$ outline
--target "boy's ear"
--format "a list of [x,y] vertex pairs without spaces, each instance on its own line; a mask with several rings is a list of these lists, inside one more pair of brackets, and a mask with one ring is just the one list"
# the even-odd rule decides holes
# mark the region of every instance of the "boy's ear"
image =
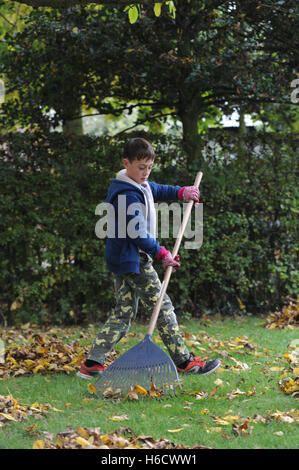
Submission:
[[124,158],[123,161],[123,165],[125,168],[126,170],[128,168],[129,160],[126,158]]

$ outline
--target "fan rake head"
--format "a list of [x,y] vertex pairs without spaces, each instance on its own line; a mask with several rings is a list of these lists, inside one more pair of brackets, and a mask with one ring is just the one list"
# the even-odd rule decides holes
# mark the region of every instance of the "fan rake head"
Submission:
[[107,389],[120,390],[122,395],[128,393],[131,388],[137,385],[148,391],[153,383],[155,388],[162,391],[164,396],[172,396],[176,395],[176,386],[181,387],[178,376],[176,367],[171,358],[161,349],[152,342],[151,335],[146,335],[142,342],[141,342],[126,352],[113,362],[101,375],[95,383],[96,393],[101,394]]

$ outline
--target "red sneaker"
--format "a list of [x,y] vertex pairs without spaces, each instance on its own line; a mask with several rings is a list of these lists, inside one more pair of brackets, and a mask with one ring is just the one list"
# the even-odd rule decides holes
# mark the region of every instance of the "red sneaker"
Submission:
[[84,362],[81,365],[80,369],[77,373],[76,375],[84,379],[90,380],[94,377],[98,375],[101,375],[107,367],[106,365],[98,364],[91,367],[87,367]]
[[221,363],[219,359],[207,361],[203,361],[202,359],[195,357],[191,354],[190,361],[187,366],[183,369],[177,367],[177,370],[182,373],[194,373],[202,375],[207,375],[213,372],[219,367]]

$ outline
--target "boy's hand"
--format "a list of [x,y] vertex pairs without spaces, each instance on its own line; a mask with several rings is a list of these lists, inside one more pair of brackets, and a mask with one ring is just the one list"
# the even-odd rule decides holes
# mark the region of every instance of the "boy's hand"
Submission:
[[162,246],[160,250],[156,256],[157,259],[162,260],[162,263],[165,270],[168,266],[173,266],[173,270],[174,272],[181,266],[179,262],[179,255],[177,255],[173,258],[171,253],[163,246]]
[[178,192],[178,198],[186,202],[193,200],[198,203],[200,198],[200,193],[197,187],[195,186],[184,186],[186,187],[182,187]]

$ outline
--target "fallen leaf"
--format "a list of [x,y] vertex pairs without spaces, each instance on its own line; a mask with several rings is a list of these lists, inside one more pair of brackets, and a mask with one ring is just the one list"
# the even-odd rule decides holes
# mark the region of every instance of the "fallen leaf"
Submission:
[[103,395],[106,398],[111,398],[116,399],[120,397],[121,395],[121,389],[119,388],[115,390],[112,389],[112,387],[108,387],[108,388],[104,390]]
[[41,440],[36,440],[33,444],[32,448],[35,449],[45,449],[45,442]]
[[214,422],[217,424],[226,425],[228,425],[239,420],[240,418],[240,416],[238,415],[226,415],[228,416],[218,418],[214,418],[213,421]]
[[163,391],[156,388],[155,384],[152,381],[151,384],[149,391],[148,389],[148,393],[149,397],[154,398],[159,398],[163,396]]
[[251,426],[248,427],[249,422],[250,422],[249,420],[245,420],[242,424],[234,423],[232,425],[232,433],[238,436],[246,436],[250,434],[251,434],[253,427]]
[[138,385],[136,385],[135,384],[134,389],[133,391],[138,394],[143,395],[148,395],[148,392],[142,387]]
[[127,414],[123,414],[125,415],[115,415],[111,417],[107,418],[110,420],[115,421],[121,421],[128,420],[129,418]]
[[88,392],[91,394],[96,394],[97,391],[95,385],[93,383],[89,383],[87,386]]
[[223,386],[223,381],[219,378],[215,380],[214,383],[214,384],[219,386]]
[[84,428],[82,427],[78,427],[77,429],[77,433],[83,438],[87,440],[89,439],[89,435],[88,431]]
[[129,392],[125,395],[124,399],[134,400],[138,400],[139,398],[139,394],[134,391],[133,387],[130,387],[130,388]]
[[79,444],[84,447],[89,446],[90,444],[87,440],[82,437],[78,436],[80,437],[78,437],[74,440]]
[[207,430],[206,430],[208,433],[213,432],[222,432],[222,428],[220,427],[210,427],[212,428],[207,428]]

